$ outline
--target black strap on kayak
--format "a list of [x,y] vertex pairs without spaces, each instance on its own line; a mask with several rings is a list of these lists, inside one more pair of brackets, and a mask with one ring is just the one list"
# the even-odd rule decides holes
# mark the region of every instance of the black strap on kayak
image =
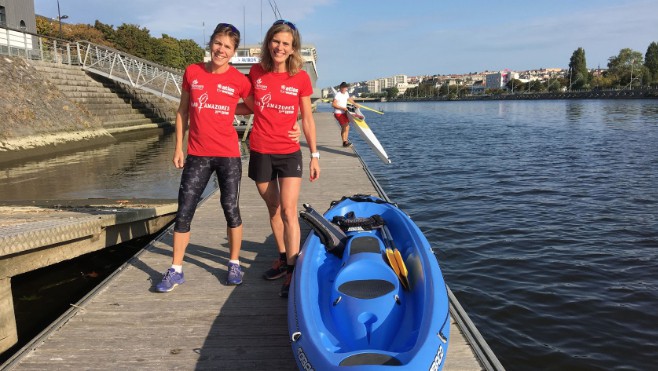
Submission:
[[343,231],[351,231],[372,230],[377,228],[381,228],[385,223],[383,218],[380,215],[376,214],[369,217],[355,217],[354,212],[350,212],[344,216],[333,216],[332,222],[340,227]]
[[300,216],[304,222],[308,224],[319,237],[326,250],[340,258],[342,257],[348,237],[338,226],[332,223],[308,204],[303,204],[305,210],[300,211]]
[[346,196],[342,197],[340,201],[332,201],[330,204],[332,207],[341,202],[347,199],[357,202],[370,202],[380,204],[389,204],[398,207],[396,203],[386,201],[376,197],[370,195],[362,194],[356,194],[352,196]]

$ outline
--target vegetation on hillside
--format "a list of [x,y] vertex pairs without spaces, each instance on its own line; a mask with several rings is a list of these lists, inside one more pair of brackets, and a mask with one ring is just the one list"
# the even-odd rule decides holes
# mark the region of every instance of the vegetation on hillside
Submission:
[[[627,48],[621,49],[618,54],[608,59],[607,69],[588,69],[584,47],[580,47],[573,52],[569,62],[569,68],[563,75],[542,80],[523,81],[513,78],[508,81],[504,88],[486,88],[483,93],[493,95],[515,93],[538,92],[553,92],[579,90],[623,89],[633,89],[651,87],[658,88],[658,43],[652,42],[644,55],[640,52]],[[443,82],[448,81],[438,76],[425,79],[417,86],[407,89],[401,97],[408,98],[444,97],[450,99],[455,99],[473,94],[473,85],[476,81],[468,79],[470,75],[451,79],[451,83]],[[397,96],[392,89],[386,89],[381,93],[362,93],[362,97],[383,98],[390,99]]]
[[62,24],[61,35],[58,22],[48,18],[37,16],[37,33],[45,36],[54,37],[71,41],[86,41],[110,47],[129,54],[169,67],[184,69],[187,65],[202,61],[204,56],[204,49],[191,39],[178,40],[164,33],[161,38],[152,37],[148,29],[125,23],[117,27],[105,24],[97,20],[94,25],[80,24]]

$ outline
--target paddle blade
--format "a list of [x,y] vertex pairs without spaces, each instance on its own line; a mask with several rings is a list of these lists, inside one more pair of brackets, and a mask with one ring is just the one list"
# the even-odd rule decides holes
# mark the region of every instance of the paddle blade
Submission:
[[400,270],[396,261],[393,250],[391,248],[387,248],[386,251],[386,257],[389,264],[395,273],[398,278],[400,275]]
[[408,271],[404,262],[402,258],[399,250],[395,249],[394,252],[394,259],[396,262],[396,264],[400,273],[398,275],[402,284],[406,289],[410,289],[410,285],[408,279]]

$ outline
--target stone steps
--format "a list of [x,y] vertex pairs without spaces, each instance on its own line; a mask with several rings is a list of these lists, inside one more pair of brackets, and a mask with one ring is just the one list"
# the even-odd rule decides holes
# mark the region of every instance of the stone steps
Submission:
[[129,128],[137,130],[141,127],[148,129],[155,127],[171,126],[167,119],[161,118],[155,110],[150,108],[153,104],[146,104],[136,100],[144,97],[143,93],[131,94],[112,81],[101,77],[97,78],[89,75],[78,66],[61,65],[44,62],[34,62],[34,66],[41,72],[66,96],[100,119],[106,129]]

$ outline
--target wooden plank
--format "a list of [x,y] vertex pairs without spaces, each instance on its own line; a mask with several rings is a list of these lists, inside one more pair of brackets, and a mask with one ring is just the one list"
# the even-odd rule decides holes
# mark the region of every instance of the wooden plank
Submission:
[[[237,287],[224,285],[229,252],[224,220],[216,193],[198,208],[192,227],[191,243],[186,253],[184,268],[186,283],[167,294],[154,293],[152,289],[171,262],[172,231],[163,234],[100,290],[69,320],[16,362],[16,370],[87,369],[171,369],[292,370],[296,368],[288,338],[286,318],[287,302],[277,296],[282,280],[273,282],[264,280],[260,276],[277,256],[265,206],[251,180],[245,176],[242,183],[241,208],[244,225],[244,239],[241,256],[245,282]],[[310,203],[318,210],[327,210],[331,201],[357,193],[376,194],[376,190],[364,172],[362,164],[351,148],[342,148],[338,127],[330,114],[315,114],[322,174],[319,181],[310,184],[305,173],[299,204]],[[445,370],[481,370],[469,346],[453,323],[450,342]],[[304,150],[305,162],[309,161],[308,152]]]

